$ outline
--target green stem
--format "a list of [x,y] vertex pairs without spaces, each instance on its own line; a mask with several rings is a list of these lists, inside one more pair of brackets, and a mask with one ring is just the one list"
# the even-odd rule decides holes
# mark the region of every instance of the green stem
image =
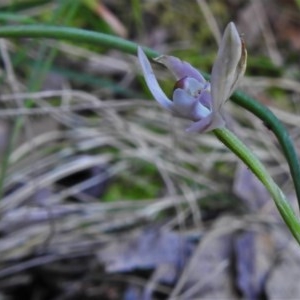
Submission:
[[293,210],[290,205],[287,201],[282,191],[274,181],[265,168],[257,158],[232,132],[225,128],[220,129],[216,129],[213,131],[217,138],[235,154],[245,163],[258,178],[265,186],[270,193],[284,221],[299,244],[300,244],[300,224]]
[[[137,44],[133,42],[111,35],[106,34],[82,29],[67,27],[47,25],[40,25],[27,25],[5,26],[0,27],[0,37],[19,38],[47,38],[54,39],[67,40],[79,42],[85,42],[106,47],[111,48],[117,49],[127,53],[136,55],[137,51]],[[152,58],[157,57],[159,53],[149,48],[144,48],[146,55]]]
[[[37,24],[38,25],[28,25],[4,26],[0,28],[0,37],[19,38],[23,37],[38,38],[46,38],[68,40],[79,42],[85,42],[121,50],[121,51],[135,55],[137,50],[137,44],[117,37],[96,32],[81,29]],[[286,130],[281,123],[271,111],[250,97],[237,91],[232,97],[232,100],[239,105],[250,111],[263,121],[275,134],[282,148],[289,165],[294,184],[299,205],[300,207],[300,166],[294,146]],[[160,53],[148,48],[143,48],[149,58],[157,57]]]

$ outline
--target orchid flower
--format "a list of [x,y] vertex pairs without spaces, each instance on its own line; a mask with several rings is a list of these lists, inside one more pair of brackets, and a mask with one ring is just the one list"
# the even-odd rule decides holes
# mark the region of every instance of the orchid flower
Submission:
[[193,121],[192,125],[186,130],[190,132],[206,132],[217,128],[224,127],[225,123],[222,114],[222,107],[225,102],[231,95],[237,86],[240,79],[244,74],[246,65],[247,52],[241,39],[233,22],[230,22],[227,26],[223,35],[217,57],[212,69],[211,82],[206,81],[199,71],[186,62],[182,61],[176,57],[163,55],[154,59],[168,68],[173,74],[177,80],[175,84],[173,93],[172,100],[168,98],[159,85],[149,61],[146,56],[141,47],[138,48],[138,58],[141,65],[144,77],[148,87],[152,94],[159,104],[176,116]]

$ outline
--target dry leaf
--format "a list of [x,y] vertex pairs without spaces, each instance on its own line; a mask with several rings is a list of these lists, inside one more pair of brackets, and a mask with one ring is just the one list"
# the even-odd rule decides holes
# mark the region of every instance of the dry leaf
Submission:
[[271,200],[268,192],[264,186],[247,167],[243,164],[239,164],[239,165],[235,174],[233,189],[234,194],[239,197],[250,211],[255,212],[262,208],[267,202]]
[[266,287],[266,293],[269,300],[295,299],[299,299],[300,293],[300,287],[299,283],[300,273],[300,248],[298,244],[293,242],[284,249],[279,257],[278,262],[273,268],[268,280]]
[[248,232],[242,232],[235,238],[234,243],[235,254],[236,262],[235,260],[236,276],[237,276],[236,281],[237,286],[243,296],[243,299],[251,300],[262,299],[264,292],[265,282],[273,261],[275,250],[270,234],[259,232],[246,231]]

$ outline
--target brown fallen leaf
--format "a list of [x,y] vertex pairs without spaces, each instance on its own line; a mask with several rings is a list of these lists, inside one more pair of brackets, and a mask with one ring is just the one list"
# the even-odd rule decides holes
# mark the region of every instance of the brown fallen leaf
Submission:
[[232,260],[231,260],[233,252],[232,243],[235,231],[240,227],[241,223],[236,218],[230,217],[221,217],[216,223],[213,229],[208,232],[200,242],[192,257],[186,267],[172,294],[171,299],[234,299],[240,299],[235,291],[233,283]]
[[234,194],[240,198],[248,209],[252,212],[255,212],[262,208],[268,201],[271,201],[269,194],[265,187],[245,165],[241,163],[236,170],[234,182],[233,186],[233,190]]
[[236,276],[236,284],[244,299],[251,300],[261,299],[264,294],[265,283],[275,256],[275,250],[272,238],[268,233],[261,230],[260,232],[248,231],[240,232],[234,239],[235,262]]
[[172,231],[160,229],[158,226],[150,226],[119,238],[111,243],[103,249],[99,251],[98,258],[105,266],[105,268],[108,273],[124,272],[129,272],[137,270],[155,270],[162,266],[160,271],[165,270],[160,279],[161,282],[173,283],[187,260],[194,246],[194,243],[184,236]]
[[291,241],[281,252],[278,258],[278,262],[274,265],[267,282],[266,287],[266,294],[269,300],[294,299],[299,299],[300,295],[300,287],[299,283],[300,273],[300,249],[299,245],[295,241]]

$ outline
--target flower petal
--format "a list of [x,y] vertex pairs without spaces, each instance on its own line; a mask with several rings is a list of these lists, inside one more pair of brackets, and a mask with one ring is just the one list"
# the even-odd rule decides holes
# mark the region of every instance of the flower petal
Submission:
[[193,67],[188,63],[181,60],[173,56],[162,55],[154,59],[158,62],[164,65],[165,66],[173,73],[177,80],[178,80],[184,77],[191,77],[195,79],[201,83],[205,85],[206,81],[199,71]]
[[200,120],[201,121],[194,122],[191,126],[186,129],[186,132],[197,132],[202,133],[207,131],[210,126],[210,125],[212,121],[212,115],[208,115],[207,117]]
[[176,89],[173,94],[174,110],[180,116],[194,121],[198,121],[200,119],[204,118],[208,115],[212,113],[211,112],[208,108],[201,104],[198,98],[195,98],[188,94],[185,90],[181,89]]
[[220,128],[225,126],[225,123],[222,116],[218,113],[215,114],[213,113],[204,118],[197,122],[194,122],[190,127],[185,130],[188,132],[198,132],[202,133],[210,131],[216,129],[216,128]]
[[146,81],[147,85],[153,96],[159,103],[159,104],[170,111],[173,111],[173,103],[166,95],[160,87],[154,74],[153,70],[149,61],[141,47],[138,47],[138,58],[141,65],[144,77]]
[[210,91],[210,87],[208,87],[208,88],[201,91],[201,93],[198,98],[199,102],[211,111],[213,109],[212,104],[212,96]]
[[239,79],[243,76],[245,69],[246,51],[241,39],[233,22],[232,22],[227,25],[224,33],[218,53],[217,58],[213,66],[211,78],[211,85],[214,110],[218,110],[222,105],[230,96],[237,84]]

